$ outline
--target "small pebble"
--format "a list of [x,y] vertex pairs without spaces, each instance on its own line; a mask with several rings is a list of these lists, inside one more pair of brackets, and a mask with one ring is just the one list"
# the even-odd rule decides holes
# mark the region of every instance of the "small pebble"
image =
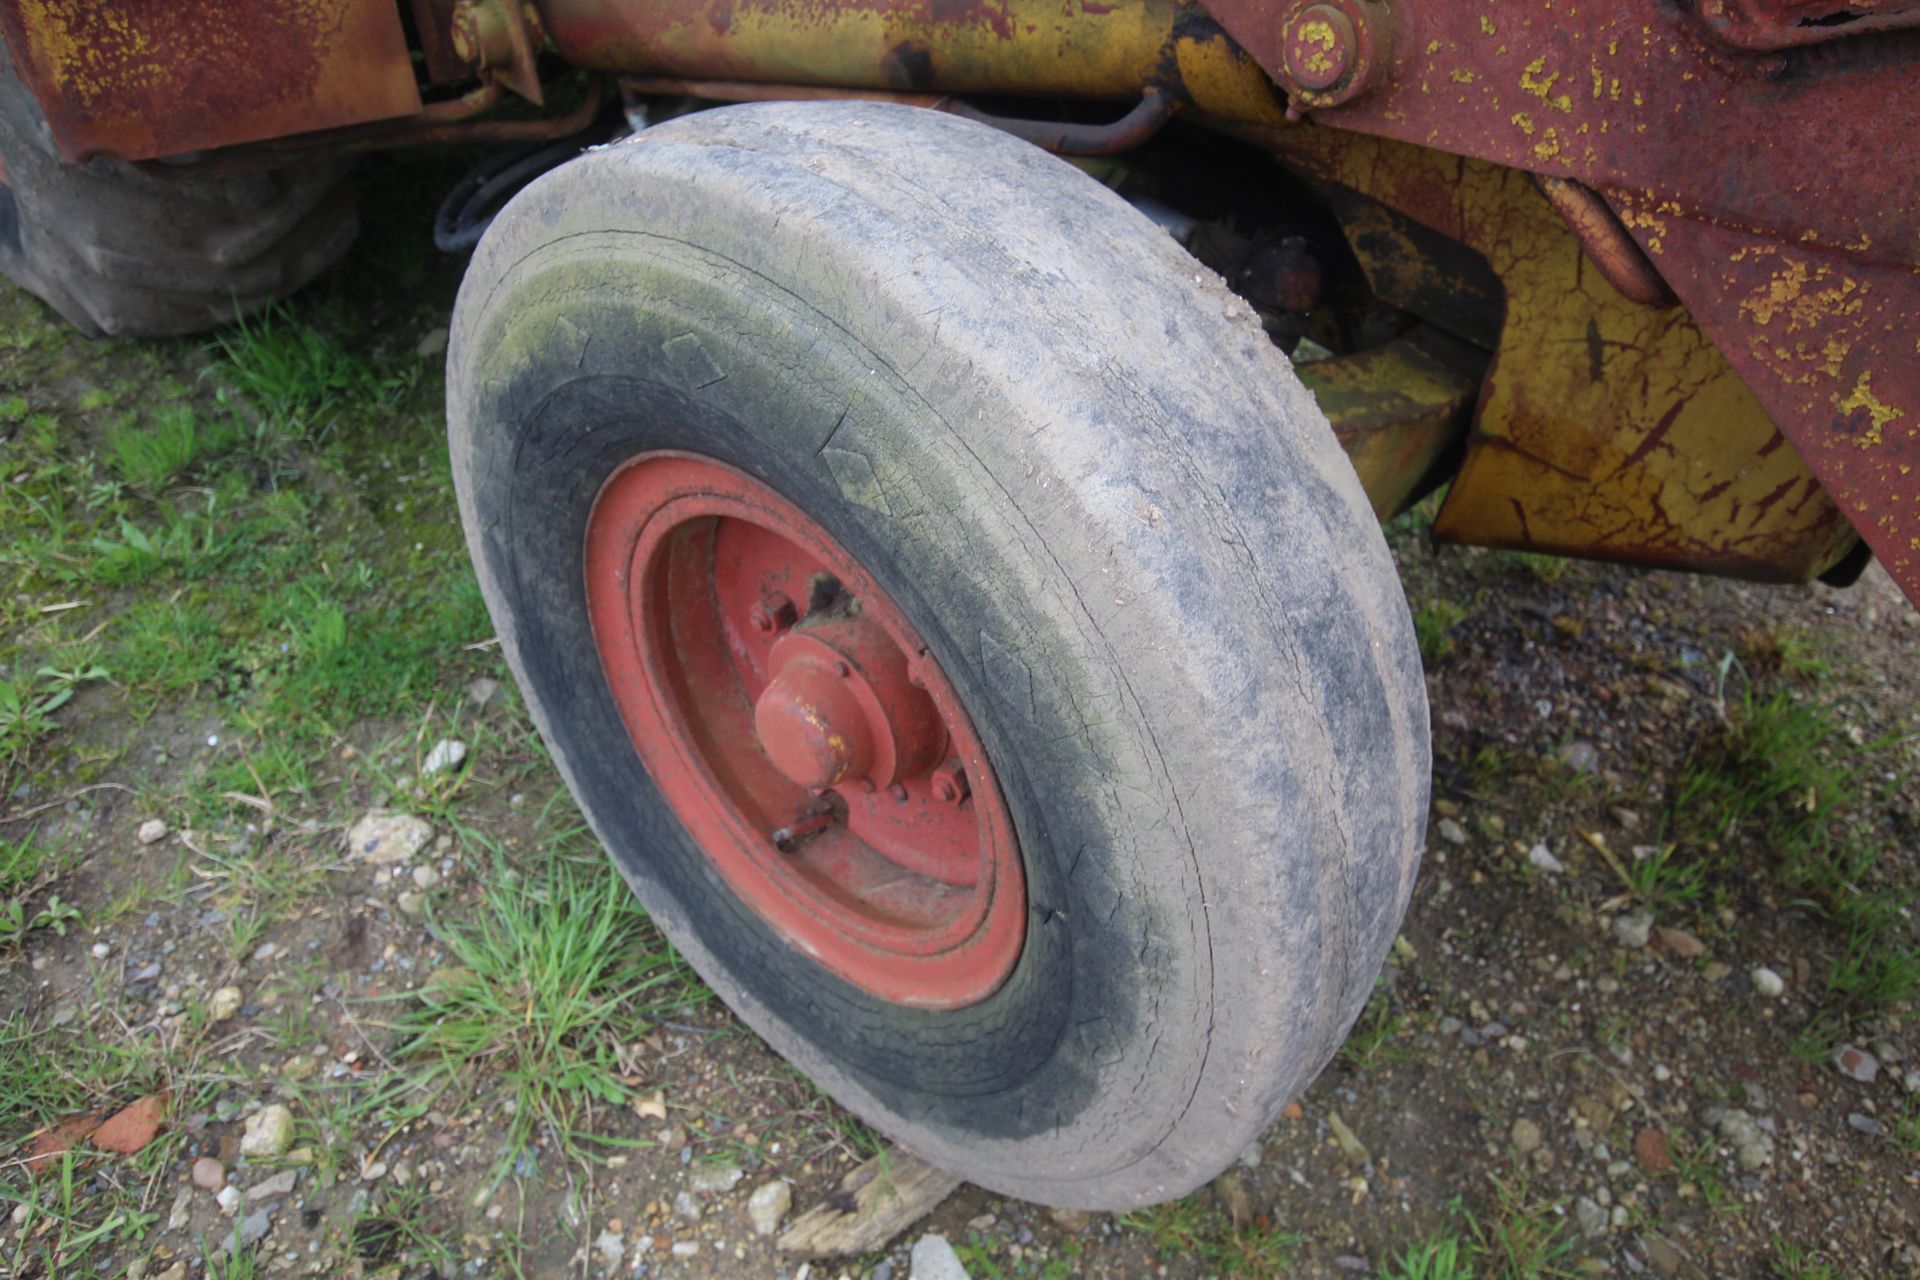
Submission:
[[1769,967],[1762,966],[1754,968],[1750,975],[1750,981],[1754,990],[1758,995],[1770,999],[1780,998],[1785,993],[1786,985],[1781,975]]
[[969,1280],[969,1275],[950,1242],[942,1235],[930,1233],[915,1241],[910,1252],[909,1273],[913,1280]]
[[1642,949],[1649,945],[1653,921],[1650,913],[1642,911],[1627,914],[1615,919],[1612,933],[1619,944],[1629,949]]
[[207,1014],[210,1022],[217,1023],[227,1021],[238,1013],[243,1002],[243,994],[239,987],[231,986],[224,986],[211,993],[207,1005]]
[[740,1168],[729,1165],[704,1165],[689,1173],[689,1186],[695,1191],[707,1194],[723,1194],[732,1190],[741,1180],[744,1175]]
[[142,845],[151,845],[165,838],[169,833],[169,828],[165,822],[157,818],[144,821],[140,826],[137,833],[139,841]]
[[275,1157],[285,1154],[292,1145],[294,1134],[294,1122],[290,1110],[284,1105],[274,1104],[266,1107],[246,1120],[240,1143],[240,1154],[251,1157]]
[[1852,1045],[1844,1045],[1835,1055],[1835,1066],[1845,1076],[1861,1083],[1872,1084],[1879,1072],[1879,1063],[1872,1053]]
[[771,1236],[777,1231],[790,1211],[792,1203],[792,1192],[790,1184],[783,1180],[774,1180],[761,1185],[748,1197],[747,1212],[754,1233],[761,1237]]
[[457,769],[466,759],[468,752],[465,742],[453,739],[443,739],[433,746],[422,765],[421,772],[423,777],[437,774]]

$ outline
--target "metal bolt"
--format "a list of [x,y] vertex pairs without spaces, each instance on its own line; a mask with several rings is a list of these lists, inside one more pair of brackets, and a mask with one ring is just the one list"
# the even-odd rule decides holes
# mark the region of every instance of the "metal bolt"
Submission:
[[957,804],[966,799],[970,793],[970,784],[961,762],[956,757],[950,759],[932,771],[932,793],[935,799],[943,803]]
[[1286,77],[1302,89],[1312,92],[1332,90],[1350,75],[1359,56],[1359,36],[1349,15],[1333,4],[1315,3],[1304,7],[1287,27],[1283,55],[1283,66]]
[[787,630],[797,623],[798,611],[792,600],[783,593],[773,592],[764,596],[752,606],[749,615],[750,625],[758,632],[771,634]]

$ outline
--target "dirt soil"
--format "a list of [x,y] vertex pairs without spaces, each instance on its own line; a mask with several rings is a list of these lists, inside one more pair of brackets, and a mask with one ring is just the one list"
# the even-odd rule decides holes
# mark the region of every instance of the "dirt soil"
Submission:
[[[663,982],[579,1034],[580,1089],[553,1080],[565,1136],[512,1071],[552,1060],[489,1049],[541,990],[498,983],[478,1042],[433,1064],[404,1051],[439,985],[472,980],[471,939],[501,925],[501,875],[599,901],[614,877],[597,863],[458,578],[464,572],[439,434],[437,350],[457,267],[390,247],[427,234],[416,209],[377,220],[357,267],[279,320],[287,334],[330,326],[373,374],[302,416],[277,413],[244,380],[251,356],[193,343],[95,346],[63,334],[39,304],[8,291],[0,307],[0,443],[8,477],[58,463],[104,484],[115,422],[175,401],[258,428],[230,454],[202,458],[143,497],[73,503],[68,539],[49,551],[14,529],[0,675],[88,659],[103,667],[6,758],[0,840],[59,851],[32,880],[7,889],[27,914],[0,957],[0,1276],[797,1276],[808,1270],[749,1225],[749,1194],[785,1179],[800,1213],[878,1146],[764,1046],[625,916],[621,944]],[[1877,569],[1854,588],[1767,587],[1432,546],[1416,514],[1390,530],[1427,645],[1437,763],[1430,843],[1400,945],[1347,1049],[1219,1183],[1178,1206],[1123,1216],[1060,1214],[965,1186],[886,1251],[810,1264],[812,1277],[907,1277],[916,1239],[944,1235],[973,1276],[1402,1275],[1408,1250],[1457,1248],[1456,1275],[1920,1276],[1920,1044],[1912,998],[1920,970],[1863,994],[1839,978],[1856,936],[1898,956],[1912,948],[1919,617]],[[132,675],[141,652],[115,638],[134,619],[213,597],[187,561],[114,579],[90,541],[227,492],[238,469],[248,511],[287,488],[329,541],[300,573],[340,585],[344,626],[435,629],[390,690],[295,682],[320,622],[189,634],[171,661],[199,672]],[[1702,831],[1683,783],[1727,764],[1739,734],[1771,699],[1819,711],[1809,758],[1854,773],[1847,812],[1829,814],[1815,788]],[[107,1113],[164,1091],[169,1105],[136,1154],[77,1149],[28,1174],[29,1145],[63,1114]],[[1819,813],[1873,855],[1840,889],[1781,872],[1780,814]],[[414,814],[431,829],[417,851],[377,864],[349,848],[345,831],[381,807]],[[241,566],[269,594],[303,535],[282,528]],[[1884,903],[1879,934],[1838,927],[1830,891]],[[243,1141],[279,1108],[293,1127],[275,1155]],[[426,755],[443,738],[467,744],[465,762],[426,777]],[[273,723],[298,698],[319,710],[296,734]],[[1668,849],[1708,870],[1655,874]],[[453,605],[407,594],[424,575]]]

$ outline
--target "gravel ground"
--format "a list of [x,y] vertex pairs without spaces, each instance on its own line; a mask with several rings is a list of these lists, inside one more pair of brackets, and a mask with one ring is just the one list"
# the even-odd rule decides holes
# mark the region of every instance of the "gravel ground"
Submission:
[[[8,740],[0,850],[33,847],[39,869],[0,880],[22,915],[0,942],[0,1275],[798,1276],[1823,1276],[1920,1274],[1920,1036],[1914,1035],[1914,784],[1920,618],[1877,569],[1853,589],[1760,587],[1429,546],[1417,512],[1390,530],[1427,647],[1437,761],[1430,845],[1402,938],[1359,1027],[1333,1066],[1216,1185],[1177,1205],[1126,1216],[1056,1213],[965,1187],[883,1253],[802,1265],[761,1229],[816,1202],[879,1145],[707,997],[626,899],[579,826],[466,597],[436,412],[438,332],[454,274],[378,240],[421,235],[417,211],[395,210],[356,270],[248,347],[86,345],[57,332],[37,303],[0,295],[0,455],[19,495],[52,466],[81,494],[58,536],[25,506],[11,516],[5,677],[56,705]],[[177,402],[235,436],[157,481],[118,451],[116,432]],[[241,575],[237,592],[285,602],[251,630],[192,632],[152,671],[129,635],[156,609],[241,618],[246,601],[207,593]],[[338,339],[289,408],[259,372],[311,331]],[[422,639],[388,666],[327,667],[333,613],[344,635]],[[135,1109],[29,1174],[63,1116],[111,1116]],[[563,921],[609,961],[588,973],[546,948]],[[190,534],[131,572],[128,529]],[[219,528],[259,552],[195,570]]]

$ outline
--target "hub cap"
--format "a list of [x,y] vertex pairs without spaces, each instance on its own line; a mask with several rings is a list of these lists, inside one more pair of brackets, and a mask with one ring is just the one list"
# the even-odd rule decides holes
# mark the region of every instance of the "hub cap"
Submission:
[[1016,963],[1025,935],[1024,875],[1009,812],[981,743],[952,685],[899,609],[833,538],[786,499],[733,467],[688,454],[664,452],[640,456],[608,478],[589,517],[586,541],[586,597],[601,663],[636,750],[674,812],[740,899],[792,944],[853,985],[889,1001],[925,1008],[958,1008],[990,996]]

